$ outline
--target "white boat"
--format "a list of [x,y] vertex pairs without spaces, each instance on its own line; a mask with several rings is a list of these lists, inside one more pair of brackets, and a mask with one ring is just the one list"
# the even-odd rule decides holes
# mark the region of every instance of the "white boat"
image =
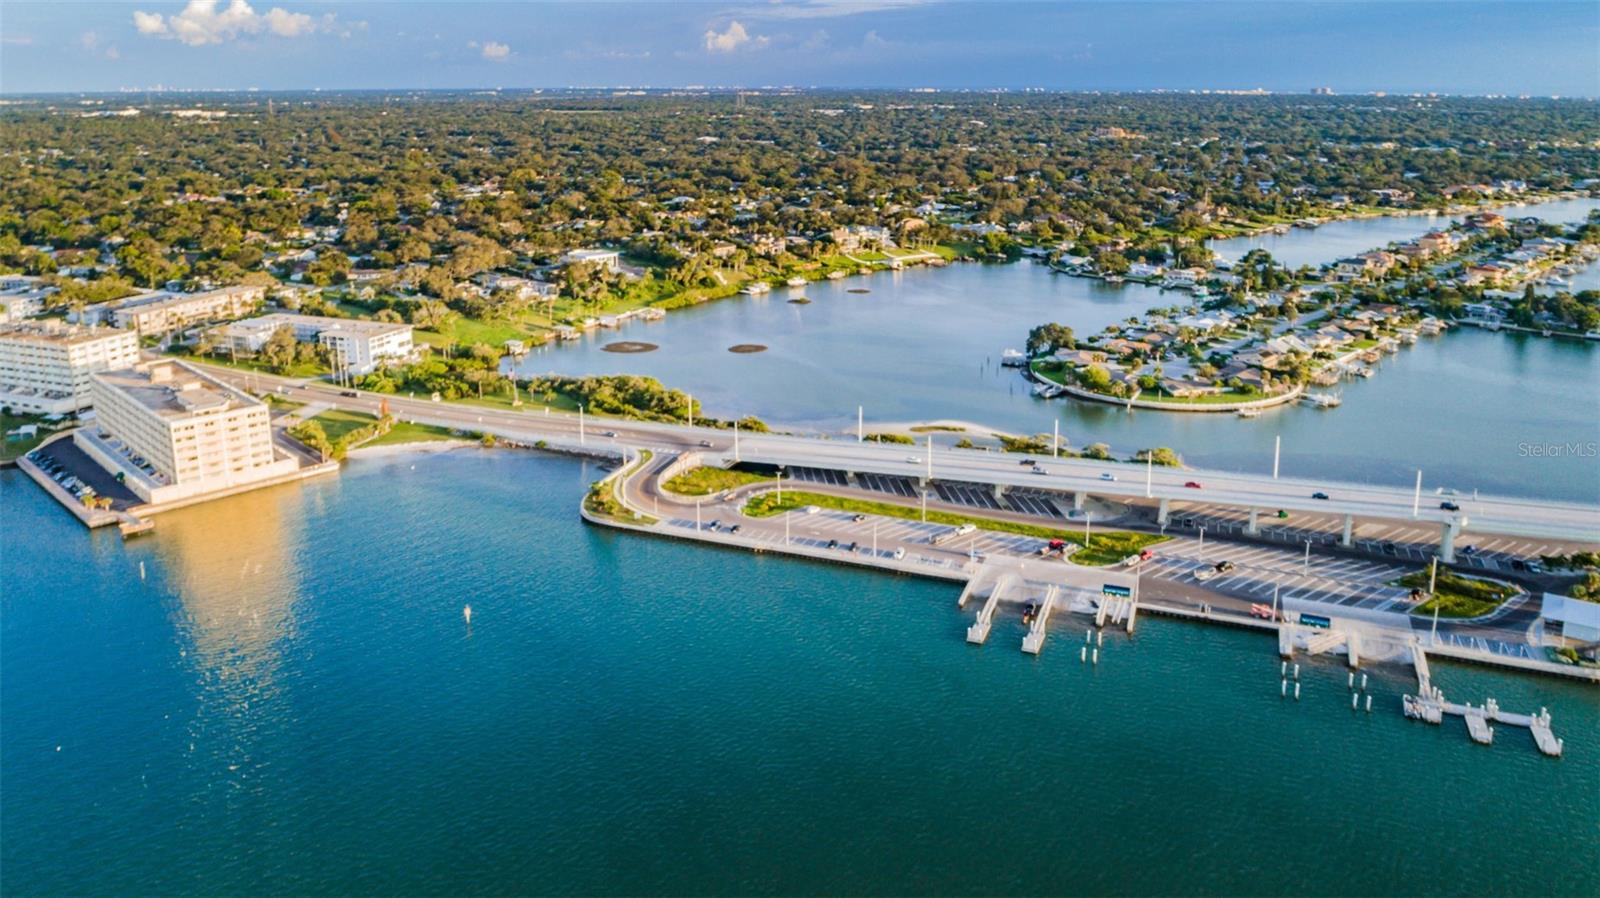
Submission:
[[1032,389],[1032,394],[1038,397],[1047,399],[1054,398],[1062,394],[1064,391],[1062,387],[1056,385],[1043,383],[1036,383]]
[[1305,393],[1302,400],[1319,408],[1327,409],[1336,407],[1340,405],[1342,401],[1338,395],[1326,393]]
[[806,286],[808,282],[805,278],[799,276],[790,278],[786,282],[787,286],[794,288],[802,288]]
[[828,273],[827,279],[832,280],[839,280],[845,278],[846,276],[845,272],[836,270]]
[[1123,283],[1124,279],[1122,276],[1113,274],[1111,275],[1107,275],[1104,279],[1106,283],[1117,284]]
[[1007,367],[1026,367],[1028,362],[1026,354],[1020,351],[1013,349],[1007,349],[1002,352],[1001,359],[1001,365]]
[[1237,410],[1237,416],[1241,418],[1247,418],[1247,419],[1259,417],[1262,411],[1258,408],[1242,408]]
[[739,291],[741,294],[754,296],[767,294],[771,289],[770,285],[764,281],[756,281],[744,287]]

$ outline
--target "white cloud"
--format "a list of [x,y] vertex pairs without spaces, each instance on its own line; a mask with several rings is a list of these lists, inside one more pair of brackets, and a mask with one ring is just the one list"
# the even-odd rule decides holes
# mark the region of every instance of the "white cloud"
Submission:
[[189,0],[181,11],[170,16],[138,10],[133,12],[133,24],[140,34],[168,39],[176,39],[187,45],[200,46],[225,42],[244,35],[267,34],[289,38],[324,32],[349,36],[349,29],[342,29],[333,14],[325,14],[320,20],[304,13],[291,12],[280,7],[274,7],[259,15],[246,0],[231,0],[225,8],[219,9],[219,0]]
[[765,36],[751,36],[744,25],[737,21],[731,21],[725,31],[720,33],[713,28],[706,31],[704,35],[704,46],[708,52],[731,52],[743,46],[753,48],[764,47],[770,40]]
[[115,45],[109,45],[104,43],[100,35],[93,30],[81,33],[78,39],[79,46],[89,54],[102,56],[107,59],[116,60],[120,58],[120,53]]
[[506,44],[493,41],[487,41],[482,45],[481,54],[484,59],[497,62],[504,61],[511,55],[511,48]]

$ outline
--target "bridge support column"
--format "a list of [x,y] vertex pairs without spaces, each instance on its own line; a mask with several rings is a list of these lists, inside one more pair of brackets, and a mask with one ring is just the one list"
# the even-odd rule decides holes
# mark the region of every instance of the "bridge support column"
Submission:
[[1343,519],[1343,527],[1339,545],[1346,547],[1352,546],[1353,542],[1352,538],[1353,534],[1353,515],[1347,513]]
[[847,484],[852,485],[857,485],[857,477],[854,471],[846,471],[845,474]]
[[1255,508],[1249,509],[1248,522],[1245,533],[1252,536],[1259,535],[1260,530],[1258,522],[1259,510]]
[[993,491],[994,498],[998,501],[1003,501],[1008,488],[1005,484],[995,484]]
[[1081,491],[1073,493],[1073,510],[1081,510],[1084,508],[1085,498],[1085,493]]
[[1165,525],[1169,522],[1170,512],[1170,500],[1166,498],[1159,499],[1157,515],[1157,523],[1160,525]]
[[1444,523],[1441,528],[1440,547],[1438,555],[1439,559],[1446,563],[1454,563],[1456,559],[1454,541],[1460,530],[1460,525],[1458,521],[1453,520]]

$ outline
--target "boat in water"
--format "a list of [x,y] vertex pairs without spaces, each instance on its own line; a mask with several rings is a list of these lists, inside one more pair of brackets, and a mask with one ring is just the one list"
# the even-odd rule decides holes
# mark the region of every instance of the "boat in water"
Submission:
[[1236,411],[1237,417],[1249,419],[1255,418],[1260,416],[1261,412],[1260,408],[1241,408]]
[[806,286],[808,282],[804,277],[797,277],[799,276],[790,278],[786,282],[787,286],[794,288],[802,288]]
[[771,289],[770,285],[763,281],[756,281],[744,287],[739,291],[741,294],[753,296],[762,295],[769,293]]
[[1019,368],[1026,367],[1028,363],[1026,354],[1020,351],[1013,349],[1004,349],[1001,355],[1001,365],[1007,367],[1015,367]]
[[1329,409],[1337,407],[1342,403],[1342,399],[1336,394],[1328,393],[1312,393],[1308,392],[1302,396],[1302,401],[1322,409]]

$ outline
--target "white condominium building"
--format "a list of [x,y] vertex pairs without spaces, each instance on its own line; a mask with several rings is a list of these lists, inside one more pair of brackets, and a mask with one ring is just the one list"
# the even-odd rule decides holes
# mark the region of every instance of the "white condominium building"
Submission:
[[83,312],[86,319],[93,321],[109,321],[119,327],[133,330],[142,335],[169,333],[203,322],[238,318],[253,312],[265,297],[265,287],[239,285],[198,293],[152,292],[89,307]]
[[17,412],[48,415],[74,413],[91,405],[91,375],[97,371],[131,366],[139,360],[138,336],[131,331],[66,325],[56,321],[0,323],[0,405]]
[[253,353],[259,351],[277,330],[288,327],[300,342],[317,342],[333,350],[336,366],[356,375],[371,373],[384,359],[400,359],[411,355],[414,349],[412,326],[408,324],[281,313],[276,313],[231,323],[215,329],[221,348]]
[[118,370],[97,373],[92,377],[96,424],[76,432],[74,441],[107,470],[124,475],[124,484],[148,502],[167,502],[235,488],[298,471],[298,461],[273,445],[268,406],[264,402],[176,359],[158,359]]

